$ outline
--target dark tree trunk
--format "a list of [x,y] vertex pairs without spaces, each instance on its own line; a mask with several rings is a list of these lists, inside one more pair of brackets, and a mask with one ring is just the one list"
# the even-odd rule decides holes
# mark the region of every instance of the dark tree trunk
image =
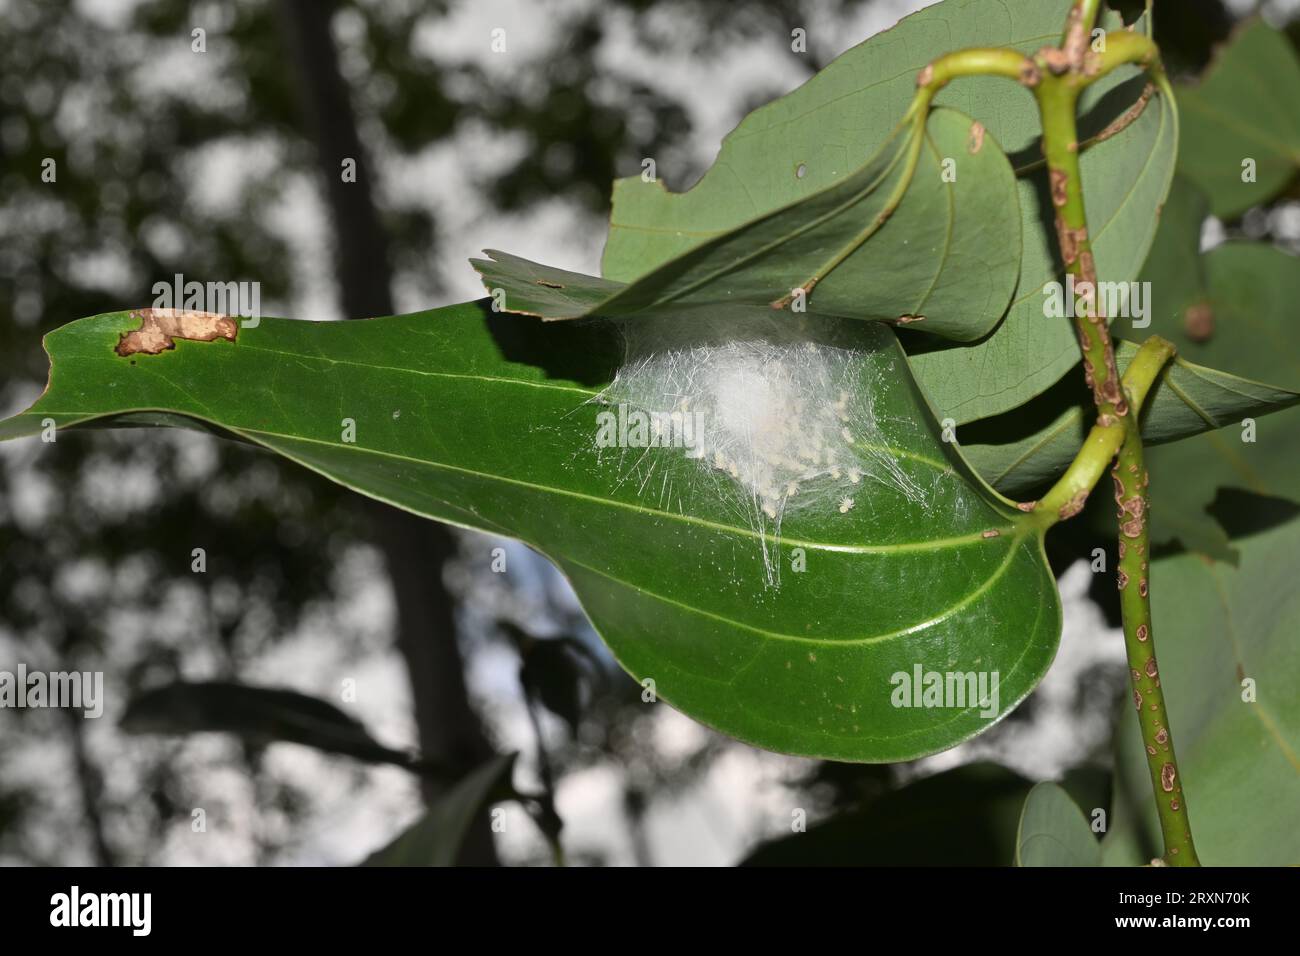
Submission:
[[[371,171],[360,138],[329,28],[334,4],[317,0],[279,0],[279,20],[296,68],[308,130],[314,139],[333,229],[336,271],[343,312],[349,319],[392,314],[392,277],[386,237],[373,202]],[[490,756],[492,751],[468,698],[461,654],[456,640],[455,607],[441,576],[445,561],[454,554],[455,540],[448,528],[368,500],[365,504],[385,556],[397,604],[399,646],[409,669],[421,746],[425,755],[457,771],[466,771]],[[461,863],[495,864],[497,860],[486,818],[470,835],[461,856]],[[356,182],[343,181],[343,160],[355,160]],[[425,783],[426,801],[438,792],[433,784]]]

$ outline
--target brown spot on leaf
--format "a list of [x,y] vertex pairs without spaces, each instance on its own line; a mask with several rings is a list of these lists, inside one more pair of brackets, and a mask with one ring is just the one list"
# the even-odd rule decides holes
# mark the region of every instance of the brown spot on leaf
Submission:
[[929,85],[933,79],[934,69],[932,64],[927,64],[918,74],[916,83],[918,87],[924,87]]
[[984,125],[978,121],[973,121],[970,129],[968,145],[968,149],[971,154],[978,154],[983,144],[986,131]]
[[1172,792],[1177,774],[1175,766],[1171,763],[1165,763],[1161,769],[1161,783],[1162,789],[1166,792]]
[[1204,342],[1209,340],[1215,332],[1215,316],[1213,308],[1209,303],[1200,303],[1189,306],[1186,310],[1184,316],[1184,331],[1188,338],[1195,342]]
[[1037,65],[1031,60],[1026,58],[1021,67],[1020,71],[1019,82],[1025,86],[1032,88],[1037,86],[1041,82],[1042,76],[1041,71]]
[[1155,677],[1157,674],[1157,663],[1154,657],[1151,657],[1148,661],[1145,667],[1145,670],[1148,677]]
[[1157,743],[1163,746],[1169,740],[1169,735],[1166,728],[1161,728],[1156,734],[1155,739]]
[[982,537],[986,539],[995,538],[1000,536],[1000,531],[997,529],[988,529],[982,532]]
[[1030,501],[1026,502],[1019,502],[1015,505],[1020,511],[1028,513],[1034,511],[1038,505],[1038,501]]
[[1117,585],[1120,590],[1124,590],[1129,582],[1129,577],[1127,573],[1121,569],[1117,571]]
[[1142,578],[1139,582],[1139,593],[1142,598],[1147,598],[1149,589],[1147,578]]
[[558,289],[562,289],[564,288],[563,284],[544,279],[537,279],[536,284],[547,288]]
[[1136,637],[1139,642],[1147,642],[1149,635],[1149,630],[1148,625],[1144,623],[1139,625],[1136,630]]
[[140,318],[140,328],[122,334],[115,348],[116,354],[123,357],[139,354],[155,355],[174,348],[176,338],[209,343],[220,337],[232,342],[236,340],[239,326],[237,318],[215,313],[155,308],[148,308],[128,313],[133,318]]
[[904,325],[922,321],[924,321],[926,317],[923,315],[904,314],[899,316],[896,321],[899,324]]

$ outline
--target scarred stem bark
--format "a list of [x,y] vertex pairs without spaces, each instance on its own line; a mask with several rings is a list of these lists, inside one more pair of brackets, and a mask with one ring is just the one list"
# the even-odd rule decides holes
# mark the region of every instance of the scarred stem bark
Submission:
[[1149,594],[1148,476],[1143,459],[1143,447],[1135,415],[1125,430],[1126,436],[1112,471],[1120,530],[1118,580],[1129,671],[1133,682],[1132,701],[1136,709],[1164,845],[1163,864],[1170,866],[1200,866],[1193,840],[1174,747],[1174,743],[1157,664]]
[[[1094,444],[1086,447],[1063,480],[1092,476],[1099,462],[1107,461],[1118,438],[1119,452],[1112,473],[1120,509],[1118,582],[1129,667],[1165,847],[1164,864],[1198,866],[1154,654],[1149,597],[1146,474],[1143,459],[1139,412],[1145,394],[1138,396],[1136,387],[1126,395],[1116,367],[1114,349],[1096,291],[1097,277],[1084,205],[1076,121],[1079,95],[1088,85],[1123,63],[1145,66],[1165,96],[1169,86],[1159,65],[1157,49],[1148,37],[1124,30],[1108,36],[1103,50],[1091,50],[1087,40],[1098,5],[1090,0],[1075,0],[1060,49],[1042,49],[1034,58],[1044,75],[1035,89],[1043,124],[1043,146],[1061,256],[1082,297],[1082,308],[1075,309],[1075,323],[1085,371],[1098,412]],[[1152,380],[1172,354],[1172,346],[1158,339],[1146,342],[1143,372],[1130,368],[1130,385],[1149,374]],[[1043,506],[1063,520],[1082,509],[1091,486],[1075,489],[1067,482],[1059,496],[1070,495],[1058,504],[1051,491]]]

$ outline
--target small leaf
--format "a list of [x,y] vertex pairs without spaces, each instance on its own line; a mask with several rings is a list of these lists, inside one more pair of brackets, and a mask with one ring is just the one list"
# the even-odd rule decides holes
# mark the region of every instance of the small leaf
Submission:
[[201,682],[178,681],[140,693],[131,699],[121,720],[121,727],[129,733],[186,734],[206,732],[231,733],[256,746],[287,741],[369,762],[396,764],[413,770],[422,765],[413,754],[388,748],[374,740],[359,721],[328,702],[293,691],[219,681]]
[[510,786],[516,754],[506,754],[495,757],[475,769],[432,802],[421,817],[391,842],[368,856],[360,865],[372,867],[454,866],[466,836],[475,820],[492,801],[513,795]]
[[[1006,309],[1019,272],[1020,220],[1015,185],[1009,162],[989,136],[982,136],[977,152],[970,152],[972,121],[953,110],[935,110],[924,130],[897,130],[861,168],[778,209],[721,231],[691,230],[695,244],[627,284],[567,273],[491,251],[492,260],[472,260],[490,293],[502,288],[507,310],[558,320],[594,315],[618,317],[710,306],[744,304],[863,319],[920,323],[928,333],[967,341],[988,333]],[[908,189],[899,206],[892,208],[894,189]],[[918,164],[914,173],[908,159],[913,153]],[[802,292],[799,301],[790,300],[796,287]]]
[[509,635],[518,648],[522,659],[520,678],[525,691],[568,725],[570,732],[576,735],[581,717],[586,685],[598,674],[598,662],[580,640],[567,636],[536,638],[510,622],[502,621],[497,624]]
[[1033,787],[1025,801],[1018,828],[1016,842],[1016,865],[1024,867],[1100,866],[1102,857],[1100,845],[1082,812],[1067,792],[1056,783],[1042,782]]

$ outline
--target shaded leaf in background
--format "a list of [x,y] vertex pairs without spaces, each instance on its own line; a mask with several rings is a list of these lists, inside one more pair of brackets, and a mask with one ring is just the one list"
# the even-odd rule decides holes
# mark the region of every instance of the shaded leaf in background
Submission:
[[[0,438],[37,434],[48,417],[63,427],[146,410],[195,418],[283,455],[354,489],[438,520],[520,538],[547,553],[568,576],[597,630],[631,674],[655,682],[657,696],[712,727],[766,749],[857,761],[897,761],[944,749],[987,728],[1031,692],[1053,659],[1060,632],[1060,600],[1042,550],[1042,525],[979,487],[930,417],[891,331],[877,323],[809,322],[802,345],[851,346],[855,393],[844,400],[854,449],[879,456],[915,491],[908,495],[883,477],[864,475],[857,508],[835,502],[837,483],[820,505],[786,513],[779,533],[745,516],[749,494],[675,448],[646,448],[634,464],[654,468],[654,482],[632,480],[623,459],[596,448],[598,391],[621,356],[608,326],[495,316],[482,301],[404,316],[336,324],[263,319],[232,342],[179,340],[170,352],[122,358],[114,351],[122,336],[142,323],[139,314],[111,313],[78,321],[46,336],[52,361],[51,386],[32,409],[0,424]],[[894,676],[922,671],[1000,674],[996,701],[943,708],[893,706]],[[790,569],[798,548],[810,570],[769,582],[774,567]]]
[[289,690],[259,687],[223,681],[199,682],[179,681],[140,693],[130,700],[120,722],[123,731],[140,734],[188,734],[205,732],[232,733],[250,744],[261,745],[287,741],[373,763],[392,763],[414,771],[425,767],[414,754],[387,748],[372,738],[361,722],[327,701]]
[[[1235,542],[1240,550],[1239,567],[1207,561],[1194,553],[1171,556],[1153,562],[1151,573],[1154,633],[1159,641],[1159,671],[1178,750],[1180,785],[1185,793],[1199,858],[1207,866],[1300,865],[1300,827],[1296,826],[1300,794],[1300,659],[1295,652],[1300,626],[1300,590],[1295,587],[1295,569],[1300,563],[1300,521],[1292,521]],[[1108,864],[1145,864],[1161,847],[1144,747],[1160,742],[1143,740],[1130,703],[1116,728],[1117,770],[1111,832],[1102,844]],[[1255,701],[1243,701],[1245,679],[1254,681]]]
[[[851,170],[853,158],[874,154],[905,112],[914,94],[916,73],[938,56],[963,47],[1008,46],[1029,53],[1059,39],[1069,0],[947,0],[927,8],[848,51],[797,90],[752,112],[723,142],[717,162],[690,191],[676,195],[634,176],[615,182],[611,227],[602,266],[606,278],[626,282],[646,274],[699,242],[698,234],[722,232],[825,187]],[[1069,319],[1045,319],[1043,285],[1061,278],[1045,170],[1039,168],[1017,179],[1023,238],[1019,285],[1007,316],[993,332],[975,345],[943,348],[929,335],[905,341],[917,378],[940,415],[961,424],[1015,408],[1051,386],[1078,363],[1078,346]],[[1101,277],[1112,282],[1134,279],[1151,241],[1174,167],[1177,135],[1174,105],[1155,95],[1141,116],[1121,133],[1085,150],[1081,159],[1094,252]],[[981,122],[1019,168],[1040,160],[1038,110],[1031,94],[1002,78],[979,77],[956,80],[935,100]],[[1082,98],[1080,132],[1084,138],[1100,132],[1138,100],[1146,83],[1133,68],[1123,67],[1092,86]],[[1108,14],[1106,28],[1120,29],[1120,17]]]
[[[1222,487],[1300,502],[1300,413],[1294,410],[1253,422],[1254,442],[1244,441],[1243,418],[1256,417],[1243,410],[1221,429],[1193,439],[1153,450],[1148,462],[1155,499],[1150,526],[1153,543],[1176,541],[1225,561],[1233,559],[1225,529],[1206,512]],[[1300,388],[1300,345],[1295,333],[1296,304],[1300,301],[1300,259],[1262,243],[1228,242],[1205,255],[1203,265],[1207,282],[1206,314],[1211,325],[1190,336],[1185,324],[1166,314],[1158,317],[1151,330],[1171,339],[1186,358],[1247,375]]]
[[1207,293],[1201,246],[1202,227],[1209,213],[1209,200],[1201,189],[1182,173],[1175,178],[1166,202],[1161,212],[1157,235],[1137,281],[1149,284],[1151,327],[1140,329],[1131,326],[1131,320],[1117,319],[1112,329],[1118,334],[1140,340],[1150,334],[1160,334],[1180,346],[1182,340],[1171,337],[1171,333],[1179,329],[1199,335],[1209,328],[1210,314],[1203,306]]
[[1026,797],[1017,830],[1015,860],[1017,866],[1100,866],[1102,859],[1100,845],[1083,813],[1065,789],[1055,783],[1044,782],[1036,784]]
[[[1300,169],[1300,116],[1295,107],[1300,94],[1300,60],[1285,35],[1257,18],[1242,25],[1223,48],[1198,84],[1178,86],[1177,95],[1183,117],[1182,143],[1178,159],[1178,170],[1196,182],[1207,194],[1213,214],[1221,218],[1231,219],[1272,197],[1292,180]],[[1243,161],[1254,160],[1254,182],[1243,182]]]
[[566,636],[537,638],[508,621],[499,621],[498,626],[507,633],[517,646],[522,659],[520,678],[524,690],[552,713],[563,720],[575,736],[582,713],[586,687],[599,675],[600,667],[592,652],[578,639]]
[[[925,127],[900,127],[862,167],[780,208],[720,231],[691,230],[693,244],[626,285],[553,270],[493,252],[494,261],[472,260],[490,293],[504,288],[505,309],[557,320],[592,315],[615,317],[693,307],[744,304],[767,308],[819,277],[806,294],[807,312],[852,318],[921,323],[928,333],[968,341],[984,335],[998,322],[1015,288],[1019,267],[1020,223],[1015,182],[1005,155],[981,128],[973,139],[971,119],[946,108],[932,112]],[[901,204],[890,214],[888,205],[895,188],[907,188]],[[945,181],[944,161],[956,156],[955,181]],[[915,149],[919,158],[909,185],[909,154]]]
[[760,845],[740,864],[747,866],[914,866],[935,865],[1008,866],[1014,858],[1019,815],[1033,784],[1005,767],[987,763],[968,764],[928,777],[889,792],[853,811],[810,826],[806,832],[794,833]]
[[398,867],[435,866],[451,866],[456,863],[460,848],[475,819],[492,801],[514,797],[511,780],[516,754],[498,755],[472,771],[432,802],[418,820],[387,845],[369,855],[360,865]]

